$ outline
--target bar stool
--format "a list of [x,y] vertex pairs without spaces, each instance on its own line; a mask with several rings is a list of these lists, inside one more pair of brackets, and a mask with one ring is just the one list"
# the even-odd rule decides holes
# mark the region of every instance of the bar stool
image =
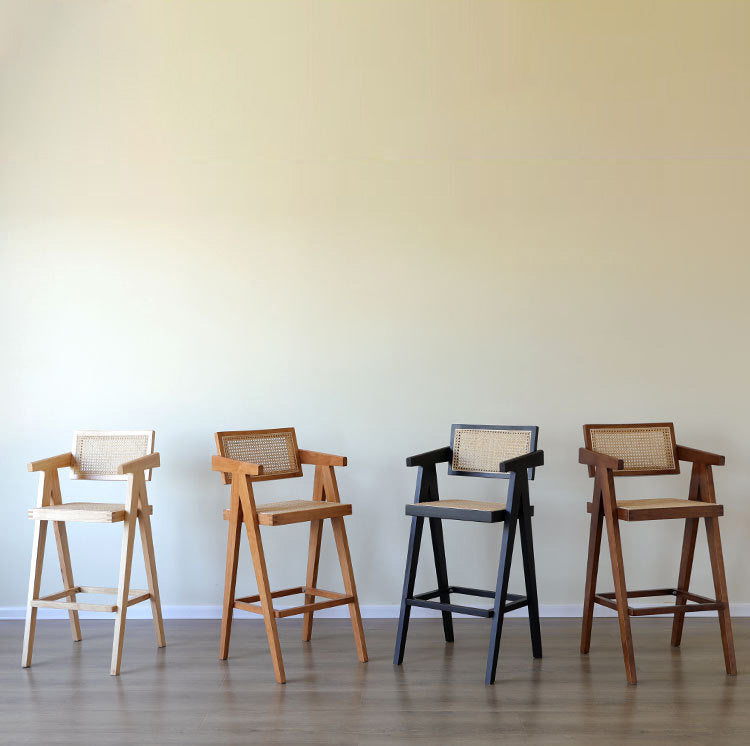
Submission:
[[[419,467],[414,503],[406,506],[406,514],[412,517],[394,661],[397,666],[403,662],[411,608],[416,607],[441,610],[446,642],[454,642],[452,612],[493,619],[485,675],[485,684],[494,684],[504,615],[517,608],[528,607],[533,656],[541,659],[542,652],[531,523],[533,509],[529,502],[528,480],[534,478],[534,468],[543,464],[543,451],[536,450],[538,427],[454,424],[451,431],[451,446],[407,458],[406,465]],[[448,581],[442,526],[442,519],[504,524],[496,587],[493,591],[450,585]],[[506,502],[483,502],[472,500],[439,500],[436,464],[449,462],[448,475],[509,479]],[[429,519],[438,586],[435,590],[415,595],[414,591],[424,518]],[[519,521],[526,589],[526,596],[508,593],[508,585],[516,528]],[[492,609],[451,604],[451,593],[495,599]]]
[[[581,644],[581,653],[589,653],[595,602],[618,612],[627,683],[636,684],[637,680],[629,616],[673,613],[672,646],[680,646],[685,612],[716,610],[718,614],[727,675],[736,675],[735,654],[718,518],[723,515],[724,507],[716,502],[711,466],[725,465],[724,456],[676,445],[673,423],[584,425],[585,448],[579,450],[579,463],[588,465],[589,476],[594,478],[593,500],[586,505],[591,518]],[[619,522],[676,519],[684,519],[685,523],[677,588],[629,591],[626,587]],[[688,499],[656,499],[616,500],[614,477],[680,474],[679,460],[693,463]],[[690,592],[689,585],[700,517],[705,521],[716,600]],[[615,588],[615,592],[597,593],[596,586],[603,521],[606,525]],[[675,596],[675,604],[631,608],[627,598],[666,596]]]
[[[153,452],[154,431],[77,431],[74,435],[73,452],[30,463],[27,470],[41,473],[36,507],[28,511],[28,516],[35,524],[22,658],[23,668],[31,665],[38,608],[68,609],[73,641],[81,641],[79,610],[116,613],[110,674],[119,675],[121,664],[127,609],[133,605],[150,599],[158,648],[166,646],[164,632],[150,519],[153,510],[147,499],[146,482],[150,480],[152,469],[160,465],[160,455]],[[78,586],[74,583],[66,529],[66,521],[97,523],[124,522],[118,587]],[[127,481],[125,504],[76,502],[62,503],[58,469],[70,466],[72,479]],[[64,590],[43,597],[39,597],[48,521],[53,523]],[[148,590],[130,589],[130,580],[136,523],[140,532],[146,570]],[[116,604],[80,603],[77,594],[116,594]]]
[[[231,484],[230,508],[223,511],[224,519],[229,521],[225,583],[219,660],[227,660],[234,608],[263,615],[277,683],[286,683],[276,619],[304,613],[303,642],[311,639],[314,611],[348,604],[359,661],[366,663],[368,659],[354,576],[343,517],[352,514],[352,506],[340,502],[334,467],[348,464],[345,457],[298,449],[294,428],[216,432],[217,455],[212,460],[213,469],[222,473],[223,484]],[[308,553],[306,585],[271,592],[259,526],[278,526],[308,521],[311,525]],[[315,465],[313,500],[298,500],[256,505],[252,482],[302,477],[302,464]],[[316,588],[324,519],[331,520],[345,587],[344,594]],[[259,594],[237,598],[235,594],[240,538],[243,524],[247,532]],[[305,602],[292,608],[274,609],[272,599],[303,593]]]

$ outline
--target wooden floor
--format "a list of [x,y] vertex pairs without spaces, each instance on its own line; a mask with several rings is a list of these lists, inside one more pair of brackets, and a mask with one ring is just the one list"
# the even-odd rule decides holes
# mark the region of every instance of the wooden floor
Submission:
[[615,619],[596,619],[590,656],[578,654],[579,620],[542,620],[545,659],[532,660],[526,620],[507,620],[496,686],[487,688],[483,682],[489,624],[483,620],[456,620],[456,643],[445,645],[439,620],[413,620],[403,667],[392,666],[396,620],[366,620],[370,663],[358,664],[348,620],[316,620],[312,643],[301,643],[301,623],[293,619],[279,624],[289,683],[276,685],[261,621],[235,621],[229,661],[217,661],[219,621],[168,621],[166,649],[156,650],[151,622],[128,621],[121,677],[109,676],[112,621],[83,621],[83,643],[70,642],[68,622],[39,622],[33,668],[20,668],[22,623],[0,621],[0,743],[7,744],[392,744],[410,743],[597,744],[750,744],[750,680],[744,671],[750,648],[750,619],[734,620],[739,676],[730,679],[724,672],[717,620],[687,618],[682,649],[670,648],[670,619],[633,621],[639,681],[637,688],[625,683],[617,623]]

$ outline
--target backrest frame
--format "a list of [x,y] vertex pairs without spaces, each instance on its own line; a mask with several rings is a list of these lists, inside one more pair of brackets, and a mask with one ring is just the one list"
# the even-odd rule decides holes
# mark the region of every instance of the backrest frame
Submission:
[[[448,463],[448,475],[510,479],[511,472],[497,472],[499,462],[535,451],[537,447],[538,434],[539,426],[482,425],[470,424],[452,424],[451,429],[451,457]],[[511,447],[504,449],[495,448],[492,457],[495,470],[475,470],[456,468],[461,453],[456,453],[456,440],[461,438],[465,433],[470,436],[465,441],[473,440],[469,434],[472,431],[505,431],[510,434],[524,432],[529,433],[527,443],[523,446],[528,449],[517,453],[518,448]],[[531,467],[528,471],[528,478],[533,481],[535,469]],[[471,447],[468,443],[466,447]]]
[[[679,474],[680,470],[674,426],[670,421],[659,423],[587,424],[583,426],[585,447],[590,450],[622,459],[626,467],[622,470],[613,470],[613,476],[642,476]],[[629,468],[628,463],[632,464],[634,459],[646,460],[664,457],[665,466],[650,468]],[[631,435],[631,443],[624,443],[623,448],[631,447],[635,452],[620,449],[616,447],[617,431],[633,431],[620,434],[620,441],[627,440],[627,436]],[[589,477],[595,476],[595,466],[588,466]],[[636,440],[640,433],[640,445]],[[604,443],[610,446],[605,451]],[[661,448],[664,453],[657,453]]]
[[[98,481],[127,481],[128,475],[117,474],[116,470],[119,465],[154,452],[155,430],[74,430],[72,451],[74,459],[70,471],[70,479]],[[103,446],[104,453],[97,453],[89,447],[86,441]],[[152,469],[148,469],[145,477],[147,481],[151,481]],[[111,473],[100,469],[114,469]],[[117,449],[117,441],[121,441]],[[83,460],[84,468],[80,468]],[[128,444],[128,440],[134,441]]]
[[[264,466],[264,473],[258,476],[248,477],[251,481],[266,481],[278,479],[295,478],[303,475],[295,429],[291,427],[255,430],[227,431],[215,432],[217,451],[220,456],[250,463],[258,463]],[[279,436],[284,436],[286,443],[286,451],[291,469],[280,473],[269,469],[267,463],[263,463],[262,453],[257,461],[240,456],[244,455],[229,447],[234,441],[238,444],[254,440],[258,441],[269,440],[279,441]],[[222,484],[231,484],[232,480],[231,473],[221,472]],[[252,446],[244,449],[246,453],[252,450]]]

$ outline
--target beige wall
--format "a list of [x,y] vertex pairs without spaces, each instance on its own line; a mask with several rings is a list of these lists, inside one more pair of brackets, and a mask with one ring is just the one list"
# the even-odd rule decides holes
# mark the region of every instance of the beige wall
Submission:
[[[67,450],[73,428],[155,428],[163,463],[150,487],[164,604],[172,607],[220,602],[226,537],[220,511],[228,496],[209,466],[214,430],[295,425],[303,447],[347,454],[351,465],[340,474],[341,494],[355,506],[348,524],[362,603],[384,607],[398,602],[408,530],[402,506],[412,498],[416,473],[404,467],[405,455],[447,444],[451,422],[538,424],[547,462],[533,487],[540,600],[569,608],[582,600],[590,482],[577,460],[583,422],[675,419],[679,442],[727,454],[715,482],[729,514],[723,525],[731,599],[750,605],[746,538],[750,529],[748,261],[750,3],[735,2],[462,2],[0,2],[0,277],[2,540],[0,544],[0,608],[24,605],[32,527],[24,515],[37,490],[25,462]],[[682,526],[674,523],[625,527],[626,565],[633,587],[675,582]],[[446,534],[452,580],[492,586],[498,551],[497,528],[450,524]],[[74,569],[79,582],[108,585],[117,577],[118,528],[72,527]],[[274,586],[297,584],[304,576],[306,530],[294,527],[265,533]],[[688,489],[686,475],[618,483],[625,495],[678,496]],[[446,496],[499,497],[496,481],[443,478]],[[122,487],[63,481],[68,496],[110,499]],[[312,484],[306,479],[260,486],[259,497],[304,496]],[[696,559],[696,590],[712,592],[703,534]],[[338,583],[329,531],[321,583]],[[50,553],[49,589],[58,586]],[[245,588],[253,588],[244,548]],[[423,586],[435,582],[425,561]]]

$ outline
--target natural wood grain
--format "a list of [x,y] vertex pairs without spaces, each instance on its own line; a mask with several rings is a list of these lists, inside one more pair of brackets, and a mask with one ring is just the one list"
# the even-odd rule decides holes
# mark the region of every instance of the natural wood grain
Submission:
[[[127,509],[124,504],[104,503],[87,503],[76,502],[72,503],[63,503],[42,508],[28,509],[28,519],[37,520],[44,520],[66,522],[117,523],[125,520]],[[150,516],[153,512],[153,507],[148,505],[146,511]],[[138,509],[139,517],[142,510]]]
[[[617,500],[617,513],[619,520],[630,521],[656,520],[721,516],[724,512],[723,505],[706,503],[701,501],[680,499],[638,499],[634,500]],[[590,501],[587,505],[587,511],[591,514],[593,505]]]
[[[343,516],[352,515],[352,506],[348,504],[331,504],[327,502],[317,503],[311,500],[294,500],[269,504],[257,505],[258,524],[265,526],[277,526]],[[228,521],[231,514],[230,509],[224,509],[223,514],[224,519]]]

